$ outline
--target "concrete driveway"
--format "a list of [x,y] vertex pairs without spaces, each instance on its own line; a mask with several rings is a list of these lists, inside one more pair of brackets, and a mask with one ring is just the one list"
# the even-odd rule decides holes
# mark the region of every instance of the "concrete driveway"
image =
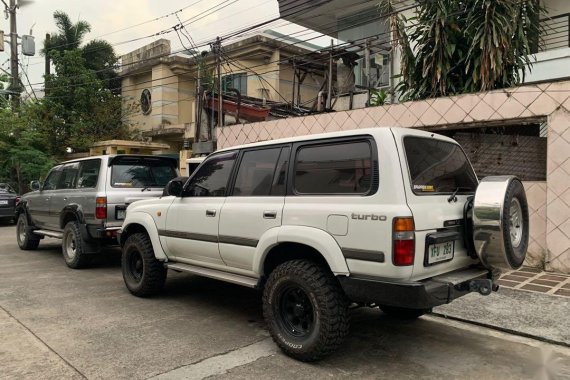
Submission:
[[389,319],[378,310],[358,309],[353,312],[352,331],[344,346],[334,355],[319,363],[307,364],[294,361],[278,352],[265,330],[261,310],[260,294],[256,291],[203,278],[170,272],[163,294],[150,300],[133,297],[124,286],[120,268],[120,250],[110,250],[89,269],[72,271],[64,265],[58,240],[45,239],[37,251],[20,251],[16,243],[14,226],[0,225],[0,378],[21,378],[56,379],[66,378],[113,379],[179,378],[278,379],[316,378],[407,379],[531,379],[547,367],[570,375],[570,354],[568,349],[427,315],[410,324]]

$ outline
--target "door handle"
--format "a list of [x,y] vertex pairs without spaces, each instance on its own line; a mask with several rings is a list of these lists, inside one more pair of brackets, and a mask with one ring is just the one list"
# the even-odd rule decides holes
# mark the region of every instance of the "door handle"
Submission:
[[266,219],[276,219],[277,215],[277,211],[264,211],[263,214],[263,218]]
[[206,216],[209,217],[215,217],[216,215],[216,210],[206,210]]

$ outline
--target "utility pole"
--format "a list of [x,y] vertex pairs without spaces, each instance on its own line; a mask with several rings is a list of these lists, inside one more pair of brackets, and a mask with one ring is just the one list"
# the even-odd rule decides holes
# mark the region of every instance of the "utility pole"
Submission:
[[220,37],[216,37],[216,63],[217,67],[218,87],[218,121],[217,125],[219,129],[223,124],[223,102],[222,91],[221,68],[221,41]]
[[13,111],[17,110],[19,106],[20,95],[19,72],[18,51],[16,13],[16,0],[10,0],[9,12],[10,16],[10,34],[11,56],[10,60],[11,64],[11,91],[12,107]]
[[331,39],[331,44],[329,58],[329,65],[328,80],[327,95],[326,106],[326,110],[330,110],[332,107],[332,84],[333,80],[332,75],[333,77],[333,53],[334,41],[335,40]]
[[[45,70],[44,83],[45,81],[44,88],[44,92],[46,95],[48,91],[47,88],[47,78],[50,74],[50,60],[49,53],[47,50],[45,53]],[[50,42],[50,38],[51,38],[49,33],[46,33],[44,46],[49,46]]]

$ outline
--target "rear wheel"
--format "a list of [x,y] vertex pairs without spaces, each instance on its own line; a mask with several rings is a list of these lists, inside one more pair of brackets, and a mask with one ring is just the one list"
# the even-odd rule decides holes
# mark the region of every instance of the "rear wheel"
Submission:
[[32,233],[29,228],[27,217],[24,213],[21,213],[17,220],[16,232],[18,245],[22,250],[35,250],[39,246],[40,238]]
[[162,262],[156,259],[150,239],[146,233],[136,233],[128,237],[123,249],[122,260],[122,270],[124,281],[127,287],[132,294],[140,297],[145,297],[155,295],[163,289],[167,274],[167,270]]
[[343,341],[349,329],[348,301],[338,283],[331,272],[327,269],[307,260],[293,260],[280,265],[272,272],[265,286],[263,296],[263,311],[266,322],[273,339],[285,354],[301,361],[316,361],[328,355],[337,349]]
[[90,258],[86,251],[86,245],[82,238],[79,225],[76,221],[70,221],[65,225],[62,240],[62,252],[65,261],[69,268],[78,269],[85,268],[90,262]]
[[391,317],[402,320],[414,320],[431,311],[431,309],[414,309],[398,307],[391,306],[385,305],[381,305],[380,308],[384,313]]

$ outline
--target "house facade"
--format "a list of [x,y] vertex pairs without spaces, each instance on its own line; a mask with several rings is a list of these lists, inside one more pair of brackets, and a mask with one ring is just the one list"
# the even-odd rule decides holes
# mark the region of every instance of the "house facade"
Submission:
[[[181,170],[185,169],[185,159],[190,157],[192,144],[195,140],[207,138],[206,128],[215,128],[216,118],[210,113],[197,111],[205,105],[197,101],[199,67],[206,68],[201,71],[202,83],[216,78],[217,54],[210,52],[183,52],[174,54],[169,40],[161,39],[122,56],[122,95],[126,102],[136,103],[135,111],[127,115],[128,123],[141,134],[142,138],[153,143],[166,145],[161,154],[180,154]],[[311,105],[315,101],[323,83],[326,64],[310,65],[306,58],[319,47],[269,31],[263,33],[250,36],[237,41],[222,45],[219,53],[221,78],[223,93],[239,91],[241,97],[254,99],[261,108],[278,103],[289,104],[294,94],[297,105]],[[226,123],[236,122],[230,117],[223,117]],[[201,126],[200,133],[196,133],[196,124]],[[296,61],[294,57],[305,57]]]

